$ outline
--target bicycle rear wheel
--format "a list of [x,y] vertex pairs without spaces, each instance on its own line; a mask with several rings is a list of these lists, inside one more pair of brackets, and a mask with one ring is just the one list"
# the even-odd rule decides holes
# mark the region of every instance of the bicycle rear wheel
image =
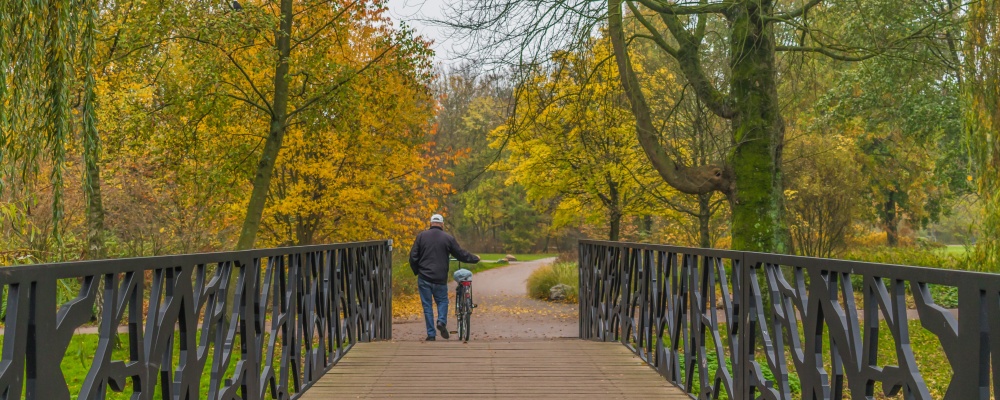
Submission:
[[456,290],[456,316],[458,327],[458,339],[463,340],[467,335],[466,331],[467,327],[466,321],[469,313],[466,309],[466,305],[464,291],[462,286],[459,286]]
[[470,338],[471,330],[471,317],[473,306],[472,302],[471,295],[467,294],[465,298],[461,300],[464,304],[464,315],[460,323],[460,339],[467,342]]

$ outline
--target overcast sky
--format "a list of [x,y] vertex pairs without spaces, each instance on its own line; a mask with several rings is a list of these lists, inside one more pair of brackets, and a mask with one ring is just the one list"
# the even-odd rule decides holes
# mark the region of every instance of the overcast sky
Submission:
[[436,63],[451,64],[455,62],[456,48],[455,41],[447,38],[447,29],[437,26],[431,21],[444,19],[444,11],[448,5],[457,0],[388,0],[387,5],[390,16],[397,22],[402,21],[407,23],[410,27],[414,28],[417,34],[433,41],[432,47],[435,52],[435,59]]

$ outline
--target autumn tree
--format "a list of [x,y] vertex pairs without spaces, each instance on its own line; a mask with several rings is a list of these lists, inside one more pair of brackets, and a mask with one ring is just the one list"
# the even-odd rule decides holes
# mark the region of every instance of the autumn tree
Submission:
[[[451,188],[437,176],[448,173],[440,169],[442,158],[430,153],[434,101],[429,85],[431,81],[429,51],[422,46],[398,51],[394,55],[396,64],[391,68],[383,68],[371,76],[361,76],[345,86],[338,101],[329,108],[318,108],[316,116],[306,119],[315,122],[299,124],[287,131],[287,150],[279,158],[262,225],[266,243],[277,245],[305,245],[371,238],[373,233],[402,243],[426,224],[426,217],[437,210],[439,196]],[[337,118],[323,117],[335,113]]]
[[867,183],[864,179],[859,179],[863,174],[859,165],[856,139],[853,135],[830,132],[823,132],[818,134],[802,134],[795,140],[789,143],[786,161],[788,182],[787,201],[789,228],[793,246],[796,254],[815,257],[831,257],[838,251],[844,248],[846,239],[865,208],[864,193]]
[[638,151],[638,145],[631,133],[634,129],[633,118],[623,103],[613,64],[608,62],[610,50],[607,40],[594,39],[589,48],[577,52],[559,51],[554,53],[552,65],[539,71],[523,85],[519,107],[522,111],[494,133],[494,148],[507,142],[511,153],[505,165],[499,167],[511,169],[511,181],[525,185],[529,199],[544,206],[549,199],[559,199],[557,221],[562,213],[588,216],[592,222],[601,221],[606,223],[608,240],[620,240],[623,218],[649,210],[656,179]]
[[[961,133],[961,113],[959,107],[959,72],[953,65],[945,43],[938,48],[916,49],[912,60],[884,57],[863,61],[835,73],[829,92],[818,101],[819,129],[846,132],[857,147],[858,161],[866,181],[864,195],[875,206],[872,213],[886,233],[888,246],[895,246],[899,241],[900,223],[905,220],[914,228],[921,228],[936,220],[954,197],[969,192],[966,180],[968,157]],[[934,49],[949,57],[943,62],[934,62]]]
[[[634,61],[650,78],[645,89],[648,97],[662,100],[650,103],[654,123],[658,128],[661,141],[668,143],[673,152],[670,156],[684,165],[698,167],[723,164],[732,144],[728,134],[728,122],[714,115],[695,94],[693,87],[685,83],[675,59],[662,54],[654,44],[640,42],[633,46]],[[724,196],[717,191],[692,195],[681,193],[668,185],[657,185],[654,196],[662,204],[693,220],[694,224],[682,220],[672,223],[683,229],[697,232],[692,242],[702,247],[713,247],[719,237],[719,225],[728,230],[728,223],[718,221],[717,216],[725,213],[727,205]],[[717,68],[711,70],[711,74],[724,74]],[[718,58],[719,54],[709,55]]]
[[[434,175],[435,158],[427,146],[433,104],[426,84],[431,80],[428,45],[408,31],[396,29],[384,14],[384,5],[367,2],[242,2],[242,6],[195,1],[159,2],[130,1],[102,2],[45,1],[0,3],[0,29],[5,40],[0,43],[0,123],[4,251],[30,246],[32,254],[66,258],[141,255],[218,250],[234,244],[247,208],[260,159],[269,140],[293,131],[302,155],[322,156],[317,150],[353,139],[366,140],[362,126],[379,127],[369,146],[355,147],[347,164],[364,170],[369,176],[353,175],[347,187],[390,201],[404,199],[395,209],[383,203],[361,218],[381,215],[379,230],[389,237],[413,226],[408,213],[433,203],[434,184],[424,185],[412,176]],[[383,151],[396,162],[381,170],[372,169]],[[368,232],[341,230],[343,240],[372,237]],[[283,125],[270,123],[280,119],[283,90],[288,94]],[[308,187],[323,196],[344,186]],[[299,239],[268,237],[269,243],[295,243]],[[335,218],[323,215],[325,233]],[[269,135],[272,127],[283,127],[280,135]],[[278,55],[287,43],[287,58]]]
[[435,119],[437,131],[433,142],[434,152],[448,157],[444,167],[452,173],[448,180],[455,191],[442,200],[446,223],[469,248],[484,251],[526,252],[546,247],[553,233],[549,228],[550,214],[545,210],[539,211],[527,201],[524,187],[516,183],[508,184],[509,171],[498,167],[510,154],[506,145],[491,147],[490,133],[503,123],[509,115],[514,92],[507,77],[499,72],[489,74],[471,63],[447,68],[441,68],[434,86],[438,101],[438,111]]
[[[73,2],[65,0],[53,0],[45,2],[6,2],[0,6],[0,34],[4,39],[0,49],[0,139],[0,151],[3,155],[2,189],[9,197],[11,205],[22,204],[10,209],[29,217],[40,196],[50,197],[51,220],[46,231],[38,233],[47,238],[49,234],[56,240],[57,258],[62,257],[65,177],[67,163],[74,143],[82,143],[83,172],[80,179],[86,200],[87,244],[84,249],[86,258],[104,258],[104,216],[100,187],[100,140],[96,118],[96,89],[98,4],[93,1]],[[47,184],[37,185],[39,178],[44,178]]]
[[[778,95],[778,53],[808,53],[844,61],[855,61],[898,50],[922,40],[935,40],[929,33],[958,8],[933,9],[918,18],[908,13],[905,18],[894,18],[896,3],[829,3],[819,0],[800,2],[762,2],[750,0],[683,2],[678,3],[649,0],[610,0],[606,3],[509,0],[497,1],[471,1],[457,13],[453,25],[479,33],[477,40],[489,39],[509,46],[492,45],[490,49],[522,59],[538,53],[538,49],[558,43],[574,42],[574,35],[588,35],[596,26],[607,25],[622,83],[636,120],[636,134],[648,159],[665,182],[684,193],[696,194],[717,191],[726,194],[731,203],[733,248],[763,251],[787,251],[787,233],[784,227],[784,186],[781,171],[785,127]],[[650,81],[635,67],[629,47],[635,41],[651,41],[666,55],[676,60],[683,76],[703,104],[717,116],[731,121],[733,146],[725,164],[693,167],[672,158],[669,145],[661,141],[652,116],[651,103],[660,99],[649,99],[643,89]],[[835,20],[860,9],[862,15],[875,15],[844,37],[824,29]],[[720,52],[729,56],[724,75],[708,74],[704,64],[707,53]],[[724,38],[713,46],[706,46],[706,38]],[[527,51],[502,52],[516,47],[520,45]]]
[[199,79],[215,84],[211,94],[235,100],[248,115],[253,115],[254,126],[250,130],[261,138],[254,156],[256,166],[252,172],[252,188],[248,198],[237,248],[244,249],[254,246],[267,200],[275,167],[289,127],[302,123],[310,123],[318,111],[337,102],[342,89],[355,78],[384,67],[390,68],[400,49],[421,46],[408,31],[396,30],[385,15],[383,5],[362,1],[275,0],[243,3],[239,9],[216,9],[203,13],[177,14],[174,23],[177,28],[170,40],[185,42],[185,56],[201,65],[193,69]]

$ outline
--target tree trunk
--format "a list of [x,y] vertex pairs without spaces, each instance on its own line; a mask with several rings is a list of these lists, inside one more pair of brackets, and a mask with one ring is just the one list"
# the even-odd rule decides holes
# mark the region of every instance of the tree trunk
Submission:
[[290,39],[293,20],[293,0],[281,0],[281,17],[279,29],[275,31],[275,41],[279,57],[275,70],[273,82],[274,89],[269,132],[256,171],[253,182],[253,187],[240,237],[236,249],[248,249],[253,248],[260,225],[275,164],[280,151],[287,126],[287,111],[289,95],[287,75],[289,71]]
[[699,246],[703,248],[708,248],[712,247],[710,232],[711,207],[710,203],[712,195],[710,194],[703,194],[698,195],[699,209],[698,219],[699,221]]
[[620,236],[620,231],[622,216],[621,196],[619,190],[619,183],[613,179],[610,173],[605,173],[605,180],[609,190],[607,196],[600,195],[603,203],[608,210],[609,216],[609,241],[618,241]]
[[620,236],[620,229],[622,216],[620,212],[612,211],[609,217],[609,241],[618,241]]
[[886,235],[886,244],[890,247],[896,247],[899,241],[898,236],[898,216],[896,210],[896,202],[895,191],[889,191],[884,205],[883,216],[883,221],[885,225]]
[[[743,0],[732,5],[726,12],[732,31],[729,45],[731,57],[730,65],[732,72],[728,96],[715,89],[700,65],[699,50],[700,40],[690,33],[674,34],[680,46],[671,54],[678,62],[687,81],[692,84],[699,99],[718,116],[732,120],[735,147],[729,158],[729,167],[682,168],[672,161],[658,142],[649,107],[642,93],[638,77],[631,65],[627,51],[622,19],[621,0],[609,0],[609,33],[623,87],[635,116],[639,141],[654,167],[668,184],[684,193],[697,194],[719,191],[728,195],[732,209],[732,245],[733,249],[781,253],[787,251],[790,239],[783,220],[783,186],[780,170],[784,132],[777,94],[774,37],[766,19],[774,7],[770,0],[758,1]],[[660,14],[672,31],[684,31],[684,25],[677,17]]]
[[695,167],[687,167],[673,160],[660,139],[653,121],[652,112],[642,92],[638,77],[632,66],[627,50],[622,18],[622,0],[609,0],[609,33],[623,90],[628,98],[632,113],[635,118],[637,138],[651,164],[665,182],[682,193],[692,194],[709,193],[715,191],[728,191],[731,185],[729,178],[722,167],[711,165]]
[[651,215],[643,215],[641,221],[640,232],[644,240],[648,240],[652,237],[653,223],[653,219]]
[[732,120],[736,145],[730,157],[734,178],[734,190],[730,198],[732,205],[732,248],[739,250],[784,253],[787,249],[788,236],[784,223],[784,195],[780,168],[784,135],[784,126],[778,102],[773,32],[764,19],[770,12],[773,5],[767,0],[733,8],[730,16],[731,30],[731,92],[735,114]]

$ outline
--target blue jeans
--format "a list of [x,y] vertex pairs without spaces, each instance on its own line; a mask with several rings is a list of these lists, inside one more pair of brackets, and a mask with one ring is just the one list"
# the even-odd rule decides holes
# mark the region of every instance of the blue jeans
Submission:
[[442,325],[446,326],[449,301],[448,296],[448,286],[445,284],[437,284],[429,282],[418,276],[418,288],[424,313],[425,322],[428,336],[432,337],[436,337],[432,300],[437,304],[438,312],[438,317],[437,322]]

